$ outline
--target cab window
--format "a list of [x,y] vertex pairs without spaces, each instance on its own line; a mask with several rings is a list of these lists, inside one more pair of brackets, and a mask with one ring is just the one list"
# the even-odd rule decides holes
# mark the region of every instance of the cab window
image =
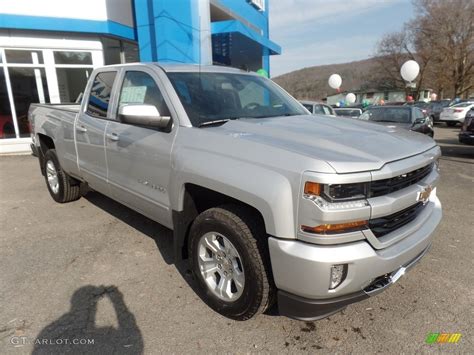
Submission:
[[103,72],[97,74],[94,80],[92,85],[86,112],[88,115],[93,116],[99,118],[107,118],[109,103],[113,86],[116,76],[117,72]]
[[133,104],[137,104],[152,105],[156,107],[161,116],[170,116],[170,113],[163,96],[154,79],[148,73],[137,71],[128,71],[125,76],[120,93],[119,106]]
[[307,104],[301,104],[309,111],[311,112],[309,113],[313,113],[313,105]]

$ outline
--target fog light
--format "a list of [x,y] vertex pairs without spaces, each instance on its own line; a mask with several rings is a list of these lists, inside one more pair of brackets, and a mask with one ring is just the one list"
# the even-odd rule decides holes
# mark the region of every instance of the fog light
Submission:
[[330,278],[330,285],[329,289],[334,289],[338,287],[345,279],[347,274],[347,264],[342,264],[340,265],[334,265],[331,267]]

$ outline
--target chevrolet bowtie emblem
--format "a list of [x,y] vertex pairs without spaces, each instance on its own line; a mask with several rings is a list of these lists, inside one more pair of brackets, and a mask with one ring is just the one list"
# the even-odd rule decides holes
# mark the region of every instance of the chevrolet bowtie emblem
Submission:
[[424,187],[423,186],[423,190],[419,192],[417,197],[417,201],[421,202],[425,205],[428,201],[431,193],[433,189],[431,185],[429,185]]

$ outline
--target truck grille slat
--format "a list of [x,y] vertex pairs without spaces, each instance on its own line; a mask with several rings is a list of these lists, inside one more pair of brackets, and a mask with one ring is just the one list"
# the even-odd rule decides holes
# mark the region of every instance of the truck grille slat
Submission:
[[425,206],[422,202],[420,202],[406,209],[397,212],[391,215],[379,218],[373,219],[369,221],[369,227],[374,235],[378,238],[390,233],[395,230],[413,221],[419,214]]
[[385,195],[402,189],[412,185],[420,181],[430,174],[435,164],[429,164],[429,165],[402,175],[396,177],[380,180],[376,180],[371,182],[370,186],[370,190],[369,197],[376,197]]

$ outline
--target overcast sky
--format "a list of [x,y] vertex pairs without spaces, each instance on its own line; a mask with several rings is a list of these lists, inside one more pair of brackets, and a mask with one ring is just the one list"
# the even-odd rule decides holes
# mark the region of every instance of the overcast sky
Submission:
[[405,22],[414,16],[410,0],[270,0],[270,38],[282,47],[282,55],[271,56],[271,73],[272,77],[298,69],[318,65],[340,63],[369,58],[373,53],[377,42],[383,34],[400,30]]

